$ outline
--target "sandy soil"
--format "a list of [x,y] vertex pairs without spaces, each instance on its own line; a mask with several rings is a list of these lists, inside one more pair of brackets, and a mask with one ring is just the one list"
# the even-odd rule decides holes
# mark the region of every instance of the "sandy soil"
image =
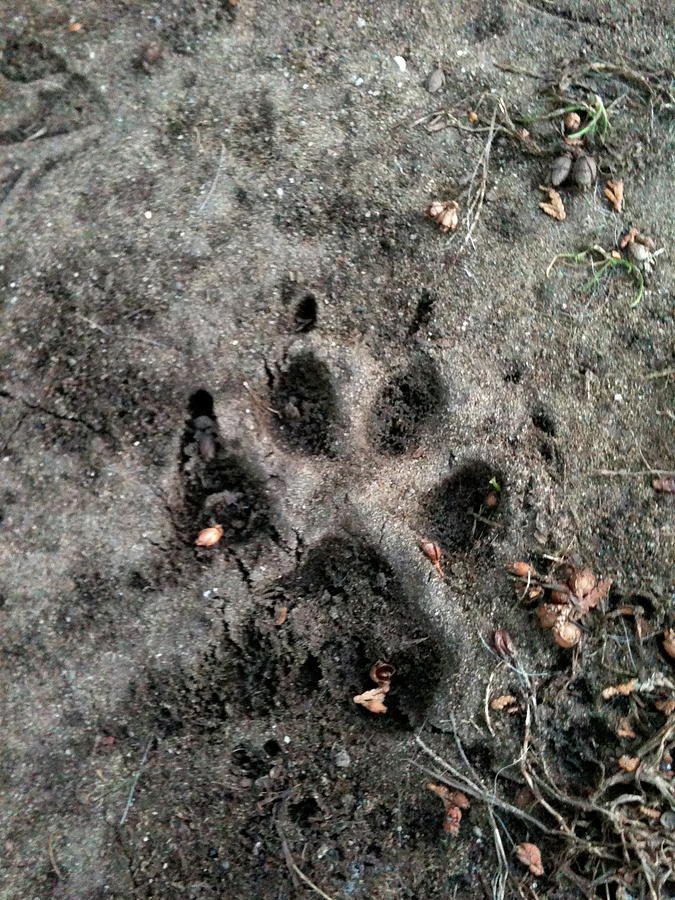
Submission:
[[[673,497],[652,489],[652,472],[674,470],[672,364],[674,123],[669,95],[673,10],[670,3],[504,2],[257,0],[34,2],[5,0],[0,74],[1,526],[3,682],[2,900],[316,897],[306,878],[332,898],[488,897],[496,860],[486,808],[473,804],[456,839],[442,831],[442,805],[426,788],[416,733],[448,759],[456,753],[453,730],[486,783],[519,755],[523,713],[485,724],[484,693],[514,693],[514,675],[489,651],[495,627],[508,627],[526,671],[540,674],[542,725],[566,784],[580,793],[622,750],[594,701],[600,686],[647,671],[673,672],[654,638],[639,659],[591,654],[593,625],[577,658],[555,647],[514,593],[505,563],[570,553],[616,582],[609,604],[640,603],[657,632],[668,626],[673,593]],[[599,162],[598,182],[589,190],[562,188],[568,219],[557,223],[538,208],[551,160],[561,152],[560,118],[527,125],[541,153],[489,125],[501,97],[515,123],[555,110],[554,85],[567,97],[613,101],[607,147],[589,147]],[[653,238],[661,252],[638,305],[632,274],[615,270],[586,290],[589,270],[548,266],[554,256],[598,245],[610,251],[631,225]],[[395,665],[388,714],[376,716],[352,703],[378,658]],[[542,841],[548,870],[535,887],[540,898],[584,897],[583,889],[553,863],[555,842]],[[436,199],[460,201],[460,228],[443,235],[423,212]],[[481,182],[480,159],[491,136],[484,202],[469,241],[466,214]],[[601,193],[607,177],[625,178],[625,210],[615,214]],[[440,544],[447,578],[439,579],[417,547],[421,538]],[[217,521],[225,528],[217,547],[194,548],[196,533]],[[522,822],[506,818],[514,842],[537,838]],[[440,64],[446,84],[430,94],[426,78]],[[514,883],[526,876],[506,843]],[[503,783],[521,787],[514,769]]]

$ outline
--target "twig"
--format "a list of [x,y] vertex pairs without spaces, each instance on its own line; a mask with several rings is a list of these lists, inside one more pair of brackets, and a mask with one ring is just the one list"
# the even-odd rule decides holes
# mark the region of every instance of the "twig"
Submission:
[[[597,469],[587,474],[601,476],[622,476],[629,477],[634,476],[655,475],[671,477],[675,475],[675,470],[660,470],[656,469],[638,470],[619,470]],[[575,473],[579,475],[584,473]]]
[[475,799],[483,800],[489,805],[496,806],[513,815],[520,818],[541,830],[545,834],[560,836],[560,832],[549,828],[543,823],[519,808],[512,805],[486,790],[460,773],[450,764],[431,749],[420,737],[416,736],[416,742],[427,755],[451,774],[452,778],[443,775],[426,769],[416,764],[420,769],[430,776],[446,783],[450,786],[464,791]]
[[56,859],[52,842],[52,837],[50,833],[48,836],[48,852],[50,861],[53,869],[58,879],[62,881],[64,880],[64,875],[57,862]]
[[221,144],[221,151],[218,166],[211,187],[203,201],[197,211],[202,212],[212,196],[220,176],[225,154],[225,146]]
[[666,369],[646,374],[642,377],[646,380],[654,379],[664,377],[669,377],[675,375],[675,367],[671,367]]
[[151,746],[155,739],[154,733],[150,737],[147,743],[137,771],[133,778],[130,788],[125,807],[119,823],[120,826],[124,825],[126,821],[132,805],[134,794],[140,778],[141,772],[149,754]]
[[[324,900],[335,900],[331,896],[326,893],[309,879],[307,875],[299,868],[295,862],[289,847],[280,822],[275,814],[274,816],[275,826],[281,840],[282,846],[282,850],[287,865],[292,874],[299,878],[311,889]],[[282,801],[281,806],[284,807],[288,801],[288,793]]]
[[[482,211],[487,185],[487,180],[491,150],[495,134],[496,121],[498,109],[504,104],[501,99],[494,107],[492,117],[487,138],[481,155],[471,176],[468,191],[469,200],[467,214],[468,229],[461,246],[460,251],[468,244],[477,225]],[[472,195],[472,189],[480,171],[480,181],[477,192]]]

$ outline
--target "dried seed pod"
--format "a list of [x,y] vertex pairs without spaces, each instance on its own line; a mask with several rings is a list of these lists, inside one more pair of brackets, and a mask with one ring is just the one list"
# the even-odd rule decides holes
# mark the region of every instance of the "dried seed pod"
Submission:
[[565,182],[569,175],[572,168],[572,158],[569,154],[564,154],[554,160],[551,167],[550,178],[551,183],[555,188]]
[[432,564],[434,568],[441,578],[445,579],[445,575],[441,564],[442,554],[441,548],[436,544],[430,541],[423,540],[418,542],[418,547],[423,554]]
[[377,661],[371,668],[369,674],[370,678],[380,687],[387,685],[387,692],[389,689],[389,685],[392,677],[395,672],[395,668],[391,665],[383,661]]
[[651,254],[649,248],[643,244],[635,241],[628,244],[628,253],[632,260],[638,264],[646,262],[650,258]]
[[359,695],[353,697],[353,702],[357,704],[365,706],[371,712],[377,714],[382,714],[387,712],[387,708],[384,702],[387,691],[383,688],[379,687],[367,691]]
[[195,542],[195,546],[208,547],[213,546],[219,542],[223,535],[223,527],[218,524],[217,525],[205,528],[199,534]]
[[635,772],[639,768],[640,762],[640,757],[631,757],[625,754],[620,757],[617,761],[618,766],[625,771],[630,773]]
[[445,83],[445,75],[443,69],[440,67],[436,67],[430,74],[427,81],[427,90],[431,93],[435,93],[442,89]]
[[542,876],[544,872],[540,850],[535,844],[529,843],[521,843],[515,849],[516,856],[520,862],[527,866],[532,875],[538,876]]
[[559,646],[568,649],[577,645],[581,638],[581,630],[577,625],[567,620],[563,619],[557,622],[553,627],[552,631],[554,639]]
[[561,607],[555,604],[546,603],[541,605],[536,609],[537,616],[542,627],[546,629],[551,628],[556,624],[561,615]]
[[503,657],[511,656],[515,656],[516,651],[512,640],[508,632],[505,628],[500,628],[495,631],[493,640],[496,651]]
[[663,648],[667,655],[671,657],[671,658],[675,658],[675,630],[669,629],[664,632]]
[[507,571],[511,574],[516,576],[525,578],[529,576],[532,577],[537,577],[537,574],[533,567],[526,563],[517,561],[507,564]]
[[459,220],[458,214],[459,206],[455,201],[446,201],[444,202],[436,201],[428,207],[426,214],[437,222],[442,232],[446,233],[457,228]]
[[550,599],[552,604],[557,604],[558,606],[565,605],[569,603],[569,594],[567,591],[556,589],[551,591]]
[[459,223],[459,204],[452,200],[446,200],[444,203],[436,199],[427,210],[427,215],[437,223],[442,232],[454,231]]
[[597,579],[590,569],[585,568],[575,569],[569,579],[568,584],[570,588],[576,597],[582,598],[592,591],[596,585]]
[[581,125],[581,119],[578,113],[574,111],[570,111],[565,116],[563,121],[565,129],[568,133],[578,131]]
[[575,161],[572,168],[572,180],[579,186],[585,189],[592,186],[595,181],[597,172],[597,168],[594,158],[581,153]]

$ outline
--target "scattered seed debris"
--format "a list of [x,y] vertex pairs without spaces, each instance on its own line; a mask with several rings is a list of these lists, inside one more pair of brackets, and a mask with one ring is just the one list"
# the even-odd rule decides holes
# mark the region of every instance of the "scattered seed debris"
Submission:
[[516,652],[515,646],[508,632],[505,628],[500,628],[495,631],[493,639],[495,649],[500,656],[504,657],[515,656]]
[[205,528],[199,534],[195,542],[195,546],[208,547],[213,546],[219,542],[224,534],[222,525],[217,524],[217,525]]
[[669,629],[664,632],[663,648],[667,655],[675,659],[675,630]]
[[619,738],[630,739],[635,738],[636,734],[632,727],[628,717],[622,717],[619,722],[616,733]]
[[431,93],[436,93],[444,87],[445,83],[445,75],[443,69],[439,66],[432,71],[429,76],[427,82],[427,90]]
[[566,218],[566,212],[560,194],[552,188],[539,185],[539,189],[548,195],[548,200],[544,202],[540,202],[539,206],[545,213],[558,221],[564,221]]
[[493,699],[490,703],[490,708],[495,711],[500,711],[515,704],[516,704],[516,698],[511,695],[503,695]]
[[453,835],[458,835],[462,814],[462,810],[469,808],[470,804],[468,798],[460,791],[454,791],[445,786],[432,783],[427,783],[427,789],[439,796],[445,805],[446,817],[443,826],[444,830]]
[[654,490],[666,493],[675,494],[675,478],[671,477],[656,477],[652,479],[652,486]]
[[603,699],[607,700],[619,695],[624,696],[628,696],[636,689],[637,683],[635,679],[628,681],[628,682],[607,687],[602,691],[601,695]]
[[418,544],[419,549],[423,554],[432,564],[435,570],[443,580],[445,576],[441,564],[442,556],[442,552],[440,546],[430,541],[421,540]]
[[[553,187],[559,186],[565,182],[569,175],[572,167],[572,156],[569,154],[564,154],[555,159],[551,167],[550,176],[550,180]],[[544,187],[539,189],[545,190]]]
[[541,877],[544,873],[540,851],[536,844],[528,843],[522,843],[516,846],[515,851],[518,860],[526,866],[533,875]]
[[623,179],[618,179],[614,181],[610,180],[609,179],[603,192],[605,197],[607,198],[615,212],[619,213],[622,212],[624,191],[624,183]]
[[365,706],[370,712],[379,714],[388,712],[384,700],[389,691],[391,679],[395,671],[394,667],[385,662],[379,661],[372,666],[369,674],[372,681],[377,684],[377,688],[369,690],[359,695],[353,697],[353,701],[358,704]]
[[445,233],[456,230],[459,223],[459,206],[456,201],[435,201],[427,208],[426,215],[437,223],[441,231]]
[[617,761],[618,766],[625,771],[631,773],[636,771],[640,765],[640,757],[631,757],[627,755],[622,755]]

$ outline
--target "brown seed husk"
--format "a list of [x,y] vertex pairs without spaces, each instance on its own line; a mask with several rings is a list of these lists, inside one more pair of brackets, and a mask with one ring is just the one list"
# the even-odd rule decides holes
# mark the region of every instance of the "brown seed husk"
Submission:
[[617,761],[618,766],[625,771],[631,773],[636,771],[640,764],[640,757],[631,757],[627,755],[622,755]]
[[529,871],[534,875],[539,877],[544,874],[540,850],[535,844],[529,843],[521,843],[515,849],[516,855],[519,861],[528,867]]
[[671,657],[671,658],[675,658],[675,630],[666,630],[664,634],[663,648],[667,655]]
[[581,630],[577,625],[569,621],[558,621],[553,627],[552,631],[554,639],[558,645],[566,649],[570,649],[578,644],[581,638]]
[[195,546],[208,547],[213,546],[219,542],[223,535],[223,529],[221,525],[215,525],[202,530],[195,541]]

